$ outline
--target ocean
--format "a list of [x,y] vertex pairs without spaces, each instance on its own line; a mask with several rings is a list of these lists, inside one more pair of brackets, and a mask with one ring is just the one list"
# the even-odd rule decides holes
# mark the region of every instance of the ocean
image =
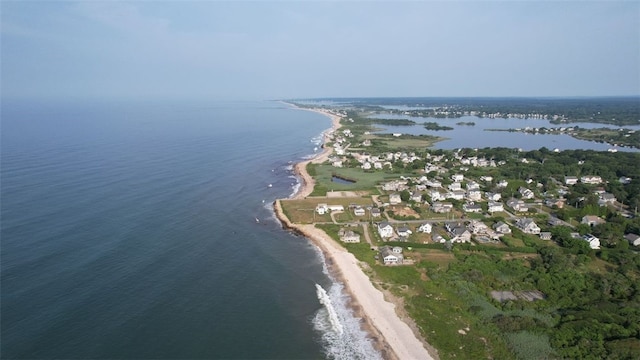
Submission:
[[[290,196],[300,184],[291,171],[294,163],[313,155],[331,121],[320,114],[295,109],[280,102],[53,102],[3,101],[1,144],[1,290],[1,358],[32,359],[284,359],[367,359],[379,357],[348,306],[349,299],[342,291],[342,286],[330,276],[320,251],[306,239],[284,231],[272,212],[273,200]],[[330,305],[321,305],[316,283],[326,290]]]

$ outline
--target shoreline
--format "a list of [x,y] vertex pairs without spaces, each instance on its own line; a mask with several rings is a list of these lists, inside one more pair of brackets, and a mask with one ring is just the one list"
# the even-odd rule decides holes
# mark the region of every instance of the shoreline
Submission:
[[[336,279],[342,283],[346,292],[351,296],[350,306],[357,316],[363,319],[363,327],[373,341],[374,346],[381,354],[384,359],[437,359],[437,351],[419,336],[416,329],[403,320],[401,316],[396,312],[396,305],[386,300],[384,294],[374,286],[369,277],[364,272],[358,260],[342,246],[328,236],[325,232],[311,224],[293,224],[284,213],[279,199],[274,202],[274,210],[283,227],[307,238],[320,248],[324,255],[329,269]],[[289,199],[303,199],[312,193],[315,183],[314,179],[306,172],[307,163],[322,163],[330,156],[333,150],[331,147],[324,147],[323,151],[312,158],[295,164],[294,171],[302,183],[299,190]],[[332,122],[332,127],[324,133],[324,145],[333,132],[340,128],[340,116],[318,109],[307,109],[295,107],[297,109],[320,113],[331,118]]]

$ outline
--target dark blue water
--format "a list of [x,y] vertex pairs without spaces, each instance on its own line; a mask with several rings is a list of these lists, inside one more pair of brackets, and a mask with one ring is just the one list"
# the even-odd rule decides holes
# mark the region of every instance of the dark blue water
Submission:
[[[289,196],[296,182],[290,164],[313,152],[319,134],[331,125],[328,118],[273,102],[153,103],[81,103],[51,104],[22,102],[2,103],[1,212],[1,352],[3,358],[149,359],[290,358],[361,357],[358,347],[341,344],[367,342],[345,305],[347,300],[327,274],[321,255],[306,239],[294,236],[280,228],[269,206],[274,199]],[[354,324],[348,338],[337,341],[323,321],[323,310],[316,297],[316,282],[331,291],[345,321]]]

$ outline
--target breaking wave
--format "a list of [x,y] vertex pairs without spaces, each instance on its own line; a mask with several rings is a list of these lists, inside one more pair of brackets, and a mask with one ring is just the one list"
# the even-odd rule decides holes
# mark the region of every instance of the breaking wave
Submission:
[[348,305],[349,297],[344,293],[342,284],[333,281],[328,291],[325,291],[321,286],[316,284],[317,293],[319,300],[323,307],[318,310],[313,320],[314,329],[320,333],[323,349],[328,359],[383,359],[378,352],[373,346],[373,342],[365,331],[361,329],[361,319],[356,317]]

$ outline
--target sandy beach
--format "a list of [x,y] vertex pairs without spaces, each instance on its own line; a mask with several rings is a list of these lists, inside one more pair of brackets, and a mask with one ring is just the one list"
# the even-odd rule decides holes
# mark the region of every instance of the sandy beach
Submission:
[[[344,284],[346,290],[352,298],[352,306],[364,321],[364,327],[375,341],[377,347],[385,359],[437,359],[437,353],[435,349],[421,339],[412,329],[396,312],[396,305],[384,299],[384,294],[374,286],[362,269],[359,261],[343,247],[332,239],[323,231],[310,224],[301,225],[291,223],[282,210],[279,199],[274,206],[276,214],[286,228],[290,229],[310,239],[322,250],[332,273]],[[303,182],[299,191],[293,198],[304,198],[313,192],[314,181],[306,171],[306,166],[309,162],[320,163],[325,161],[332,152],[331,148],[325,147],[322,153],[312,159],[296,164],[295,171]],[[331,117],[333,126],[331,132],[337,130],[340,126],[340,117],[326,111],[309,109]],[[325,136],[330,133],[326,131]]]

